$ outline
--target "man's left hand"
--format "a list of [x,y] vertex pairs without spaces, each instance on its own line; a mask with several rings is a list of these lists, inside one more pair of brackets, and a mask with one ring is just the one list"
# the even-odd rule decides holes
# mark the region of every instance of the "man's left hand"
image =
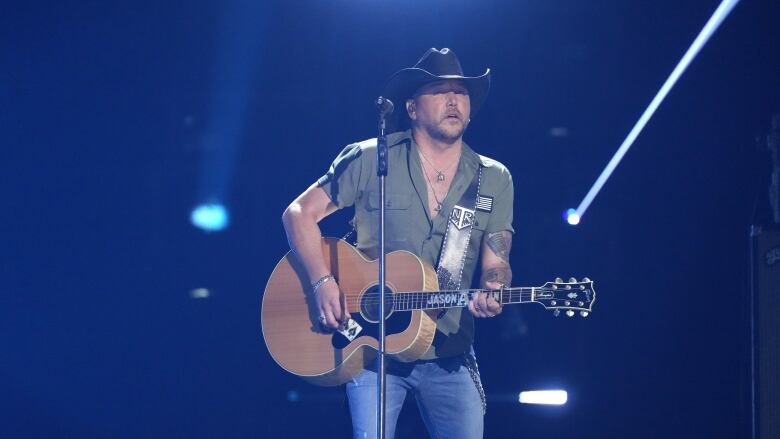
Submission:
[[[475,294],[468,304],[468,309],[474,316],[479,318],[494,317],[502,312],[502,305],[491,296],[483,292]],[[502,284],[495,282],[487,282],[486,285],[489,289],[502,289]]]

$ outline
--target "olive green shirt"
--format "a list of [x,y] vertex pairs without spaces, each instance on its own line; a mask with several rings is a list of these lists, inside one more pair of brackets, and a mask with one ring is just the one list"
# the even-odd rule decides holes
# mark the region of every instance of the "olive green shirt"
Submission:
[[[477,211],[463,270],[461,288],[469,288],[472,284],[484,234],[502,231],[513,231],[513,185],[510,173],[501,163],[477,154],[464,142],[461,157],[449,191],[444,200],[441,213],[431,218],[428,206],[427,185],[416,144],[408,130],[388,135],[388,174],[386,178],[385,243],[386,251],[403,250],[410,251],[432,266],[437,266],[450,211],[461,198],[478,171],[479,165],[483,166],[479,195],[492,198],[492,212]],[[318,182],[338,208],[355,206],[353,224],[357,233],[357,248],[371,258],[378,258],[378,217],[379,191],[376,170],[376,138],[348,145],[339,155],[328,171]],[[473,319],[470,313],[458,307],[447,311],[438,323],[433,347],[423,358],[445,357],[459,354],[468,349],[473,339]]]

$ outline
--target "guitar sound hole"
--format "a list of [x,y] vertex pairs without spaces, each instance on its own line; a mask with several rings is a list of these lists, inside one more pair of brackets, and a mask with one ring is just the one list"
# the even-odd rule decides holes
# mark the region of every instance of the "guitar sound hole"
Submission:
[[[379,289],[377,285],[370,287],[361,297],[360,302],[360,312],[363,318],[368,322],[375,323],[379,321]],[[392,290],[386,286],[385,289],[385,318],[389,317],[393,310],[394,304],[394,296]]]

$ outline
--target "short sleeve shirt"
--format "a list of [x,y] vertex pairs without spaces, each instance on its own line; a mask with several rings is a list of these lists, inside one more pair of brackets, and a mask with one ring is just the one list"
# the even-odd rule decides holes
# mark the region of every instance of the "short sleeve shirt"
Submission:
[[[409,130],[388,135],[388,174],[386,178],[385,211],[385,245],[387,251],[402,250],[410,251],[432,266],[436,268],[447,225],[448,214],[461,198],[482,165],[479,195],[493,199],[491,212],[477,211],[464,266],[461,286],[468,289],[471,285],[485,234],[501,231],[513,231],[513,185],[510,173],[501,163],[477,154],[464,142],[460,161],[448,194],[443,201],[441,213],[432,218],[428,208],[427,183],[424,176],[418,150]],[[353,223],[357,233],[357,248],[371,258],[378,257],[378,226],[379,192],[376,171],[376,138],[349,145],[342,150],[326,174],[317,182],[338,208],[355,207]],[[450,318],[472,327],[463,337],[473,339],[473,324],[470,313],[457,309],[449,309]],[[449,356],[444,347],[435,352],[438,340],[434,340],[434,348],[427,357],[431,358]]]

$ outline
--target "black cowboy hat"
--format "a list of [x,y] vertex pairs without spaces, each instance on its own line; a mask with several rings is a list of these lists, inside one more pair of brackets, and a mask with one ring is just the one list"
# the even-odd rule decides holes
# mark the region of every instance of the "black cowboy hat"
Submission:
[[395,105],[395,110],[389,121],[397,126],[408,125],[409,120],[405,107],[406,100],[412,97],[419,88],[428,83],[449,79],[456,79],[461,81],[469,91],[472,115],[477,112],[486,99],[490,86],[490,69],[480,76],[465,76],[458,59],[454,52],[447,48],[440,49],[432,48],[427,51],[413,67],[403,69],[397,72],[390,78],[385,86],[384,96],[392,100]]

